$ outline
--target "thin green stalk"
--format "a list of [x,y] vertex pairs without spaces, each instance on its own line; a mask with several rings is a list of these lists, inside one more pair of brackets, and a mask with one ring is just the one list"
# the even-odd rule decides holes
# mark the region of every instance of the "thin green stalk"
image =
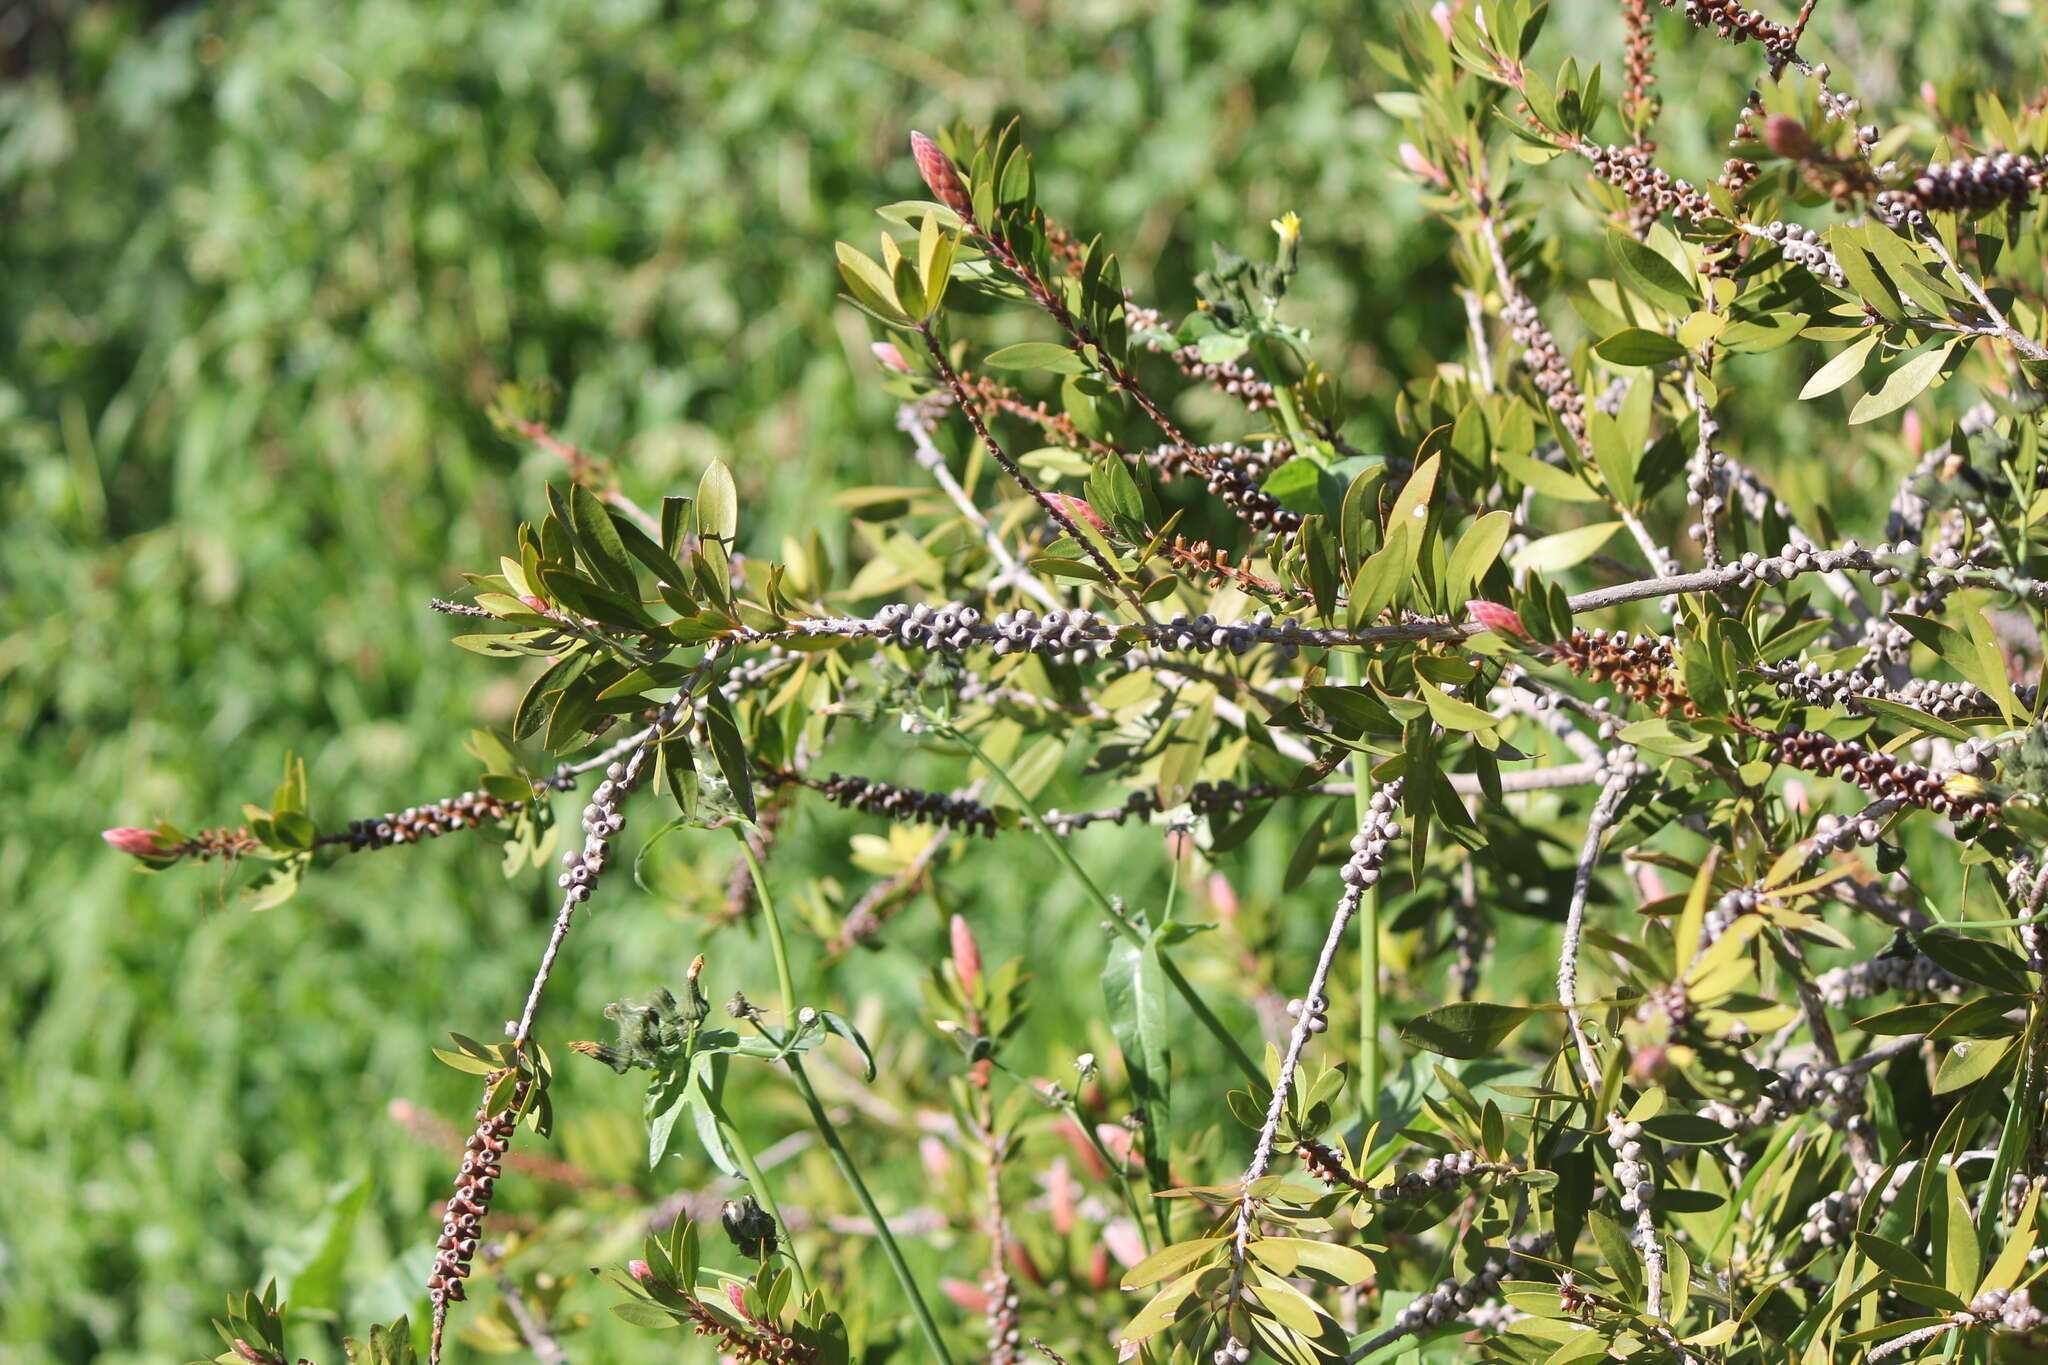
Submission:
[[725,1142],[741,1169],[755,1198],[782,1231],[783,1244],[787,1250],[800,1299],[810,1293],[809,1281],[789,1230],[770,1187],[757,1164],[750,1148],[726,1112],[723,1105],[707,1088],[703,1093]]
[[896,1241],[831,1120],[808,1079],[799,1057],[792,1055],[784,1060],[810,1113],[812,1121],[832,1156],[837,1167],[872,1222],[885,1255],[906,1295],[929,1348],[940,1365],[953,1365],[952,1359]]
[[1279,373],[1266,338],[1262,336],[1254,336],[1249,345],[1255,362],[1264,374],[1272,390],[1284,431],[1298,456],[1307,456],[1310,449],[1310,442],[1292,390]]
[[[1123,935],[1132,942],[1143,946],[1143,937],[1082,866],[1060,838],[1044,824],[1032,802],[1014,782],[1004,767],[991,759],[967,734],[948,724],[942,732],[961,743],[974,757],[992,772],[1017,801],[1022,812],[1059,861],[1077,877]],[[1263,1071],[1210,1008],[1163,950],[1156,955],[1165,976],[1206,1029],[1219,1041],[1226,1053],[1258,1090],[1269,1084]]]
[[[929,1308],[892,1233],[809,1080],[799,1057],[791,1053],[782,1059],[838,1169],[873,1224],[878,1239],[932,1353],[940,1365],[954,1365]],[[758,858],[742,836],[740,844],[752,876],[778,974],[784,1013],[793,1030],[796,1016],[795,991],[782,930],[766,878]]]

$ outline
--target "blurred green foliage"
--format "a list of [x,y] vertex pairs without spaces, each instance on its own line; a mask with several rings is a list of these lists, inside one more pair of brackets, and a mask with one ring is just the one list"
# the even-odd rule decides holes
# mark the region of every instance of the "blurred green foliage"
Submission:
[[[561,434],[614,457],[638,497],[689,487],[713,455],[732,463],[763,548],[786,526],[841,528],[829,492],[905,463],[858,319],[836,303],[831,239],[873,237],[872,204],[917,193],[907,130],[1019,112],[1046,156],[1047,194],[1079,228],[1116,231],[1141,292],[1152,270],[1185,292],[1213,237],[1256,244],[1285,207],[1311,212],[1315,321],[1362,384],[1455,338],[1455,318],[1392,306],[1441,251],[1417,226],[1414,191],[1389,184],[1388,120],[1371,107],[1359,7],[1109,3],[989,4],[305,3],[41,6],[30,63],[0,87],[0,722],[0,776],[18,796],[0,839],[0,1023],[16,1041],[4,1077],[9,1194],[0,1203],[0,1335],[12,1360],[164,1360],[203,1348],[222,1293],[305,1258],[333,1186],[370,1176],[344,1303],[291,1295],[359,1326],[409,1307],[447,1162],[385,1115],[396,1098],[459,1121],[475,1097],[427,1051],[451,1027],[489,1037],[524,987],[546,912],[537,885],[502,883],[489,847],[460,841],[341,867],[276,916],[248,916],[206,871],[144,879],[97,842],[107,824],[236,822],[242,800],[263,800],[288,749],[305,755],[324,817],[365,814],[458,791],[475,777],[459,737],[507,714],[521,684],[504,666],[453,650],[424,598],[491,564],[560,462],[495,436],[483,410],[501,380],[557,383]],[[601,1003],[676,978],[703,935],[682,917],[716,898],[731,851],[720,845],[648,897],[626,890],[580,933],[551,1009],[570,1036],[604,1036]],[[639,1180],[635,1104],[623,1088],[564,1069],[567,1144],[602,1178]],[[915,973],[944,935],[928,910],[830,989],[853,1006]],[[836,811],[785,870],[859,885]],[[988,922],[994,955],[1079,905],[1072,888],[1045,888],[1045,902]],[[725,986],[765,983],[755,945],[727,934]],[[535,1218],[566,1192],[513,1181],[507,1206]],[[576,1303],[614,1334],[605,1288]],[[1084,934],[1072,966],[1092,980],[1098,946]]]
[[[838,486],[896,479],[908,464],[867,353],[868,325],[836,303],[830,241],[873,237],[873,204],[920,194],[905,146],[910,127],[1022,114],[1040,159],[1041,197],[1078,231],[1110,234],[1141,299],[1184,310],[1212,238],[1251,251],[1287,208],[1309,224],[1295,311],[1350,390],[1361,445],[1390,441],[1392,390],[1456,349],[1464,327],[1437,231],[1402,176],[1365,43],[1390,40],[1387,6],[1179,0],[661,5],[648,0],[326,4],[277,0],[182,7],[51,3],[23,9],[34,36],[0,87],[0,779],[14,796],[0,839],[0,1025],[11,1039],[0,1125],[0,1359],[158,1362],[204,1349],[221,1294],[276,1271],[296,1302],[355,1327],[414,1308],[449,1163],[388,1114],[395,1101],[459,1121],[474,1089],[428,1053],[450,1027],[489,1038],[524,989],[548,909],[538,884],[501,882],[489,847],[459,840],[344,865],[276,914],[247,915],[205,871],[146,879],[96,840],[105,825],[230,822],[291,750],[306,756],[323,816],[359,815],[456,792],[474,779],[460,735],[509,714],[521,679],[453,648],[423,598],[491,564],[560,462],[495,435],[484,410],[500,381],[558,384],[562,436],[610,456],[638,498],[689,487],[714,455],[734,466],[758,545],[818,526],[847,553]],[[708,1175],[700,1159],[646,1174],[635,1102],[600,1069],[562,1066],[558,1151],[602,1188],[507,1182],[508,1224],[590,1233],[561,1276],[629,1253],[637,1211]],[[602,1003],[680,979],[723,885],[730,850],[694,845],[582,925],[549,1005],[554,1036],[603,1036]],[[1881,101],[1909,44],[1933,74],[2019,50],[2016,6],[1915,4],[1853,5],[1858,88]],[[1041,880],[1019,905],[1013,867],[991,858],[948,884],[961,902],[987,888],[983,945],[992,962],[1024,950],[1040,978],[1093,981],[1102,945],[1074,887]],[[937,1066],[940,1045],[891,1011],[945,940],[928,904],[816,987],[866,1026],[890,1070]],[[825,881],[860,888],[846,836],[874,826],[831,812],[803,816],[777,873],[801,908]],[[1084,991],[1035,1002],[1044,1073],[1060,1075],[1079,1041],[1111,1051]],[[1707,47],[1667,68],[1668,86],[1732,111],[1753,63]],[[675,1350],[609,1319],[610,1289],[583,1278],[563,1310],[595,1315],[577,1358]],[[1608,7],[1584,0],[1555,22],[1586,60],[1620,53]],[[1125,850],[1132,897],[1160,894],[1165,865],[1140,833],[1101,833],[1094,856]],[[710,943],[719,986],[766,983],[759,946],[731,930]],[[1287,842],[1256,845],[1239,887],[1250,921],[1270,909]],[[1674,160],[1711,175],[1720,126],[1668,127]],[[1784,424],[1785,448],[1857,458],[1804,411]],[[884,1139],[895,1168],[885,1207],[942,1196]],[[1831,475],[1819,459],[1767,471],[1802,506]],[[790,1188],[831,1189],[831,1169],[809,1148]],[[950,1248],[928,1239],[913,1254],[936,1276]],[[1808,367],[1755,388],[1789,397]],[[1221,952],[1207,974],[1243,985]]]

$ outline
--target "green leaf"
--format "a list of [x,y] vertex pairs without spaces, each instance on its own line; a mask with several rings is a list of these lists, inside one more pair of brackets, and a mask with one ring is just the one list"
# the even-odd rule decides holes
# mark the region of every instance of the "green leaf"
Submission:
[[713,458],[700,479],[695,504],[699,535],[702,539],[718,541],[729,553],[736,543],[738,520],[738,504],[737,491],[731,471],[722,460]]
[[896,301],[893,283],[879,263],[844,241],[835,244],[839,270],[850,291],[853,301],[885,323],[898,326],[907,326],[911,321]]
[[1065,344],[1050,342],[1024,342],[1005,347],[990,353],[983,358],[984,365],[990,369],[1024,371],[1037,370],[1066,375],[1088,374],[1091,368],[1085,360]]
[[[1155,943],[1138,944],[1120,937],[1111,944],[1100,979],[1113,1035],[1124,1058],[1135,1099],[1144,1112],[1148,1135],[1168,1132],[1171,1096],[1171,1039],[1164,971]],[[1171,1183],[1161,1142],[1148,1139],[1144,1144],[1148,1177],[1158,1189]]]
[[1859,374],[1870,352],[1880,340],[1880,334],[1873,331],[1834,356],[1810,377],[1798,396],[1803,401],[1827,394],[1841,387]]
[[1828,230],[1823,236],[1834,254],[1852,293],[1890,323],[1904,321],[1905,310],[1888,277],[1878,270],[1861,243],[1864,230],[1838,226]]
[[1620,423],[1605,413],[1593,411],[1587,414],[1588,432],[1595,464],[1616,500],[1625,507],[1634,507],[1640,501],[1637,471],[1643,447],[1627,440]]
[[756,807],[751,785],[751,771],[744,739],[732,711],[730,703],[719,690],[713,689],[706,695],[704,713],[707,730],[715,760],[732,793],[733,799],[748,820],[757,819]]
[[676,1328],[682,1325],[679,1320],[654,1304],[637,1299],[631,1299],[611,1304],[611,1311],[622,1320],[637,1327],[656,1329]]
[[1512,557],[1511,566],[1515,571],[1544,575],[1557,573],[1584,561],[1599,550],[1624,523],[1616,520],[1596,523],[1541,538],[1522,548]]
[[1513,520],[1511,513],[1497,509],[1477,518],[1459,538],[1449,557],[1446,575],[1446,597],[1452,604],[1460,603],[1469,598],[1495,562],[1511,531]]
[[1400,1036],[1428,1051],[1455,1058],[1468,1059],[1490,1055],[1537,1011],[1530,1008],[1483,1002],[1462,1002],[1437,1007],[1410,1021]]
[[1982,1247],[1969,1205],[1954,1165],[1942,1167],[1944,1195],[1934,1201],[1934,1243],[1941,1256],[1942,1286],[1961,1296],[1973,1294],[1982,1269]]
[[833,1011],[820,1011],[819,1020],[827,1030],[853,1044],[862,1056],[864,1066],[863,1081],[871,1083],[876,1079],[877,1067],[874,1055],[867,1041],[857,1028],[845,1017]]
[[1417,679],[1417,686],[1432,718],[1445,729],[1466,732],[1489,731],[1497,726],[1499,720],[1490,713],[1461,699],[1454,698],[1425,680]]
[[1882,387],[1858,400],[1847,419],[1850,425],[1862,424],[1886,415],[1909,403],[1934,382],[1955,344],[1951,342],[1931,347],[1909,358],[1893,370]]
[[571,522],[580,550],[600,581],[625,597],[639,597],[639,582],[634,566],[605,506],[597,496],[580,484],[572,484],[569,490],[569,507]]
[[2012,1038],[1968,1040],[1959,1043],[1944,1056],[1931,1089],[1934,1095],[1945,1095],[1964,1088],[1988,1076],[2004,1059],[2016,1042]]
[[1592,350],[1602,359],[1619,366],[1647,366],[1681,358],[1686,354],[1684,346],[1675,338],[1665,333],[1631,327],[1617,332],[1596,343]]
[[1674,314],[1682,315],[1692,311],[1696,295],[1694,288],[1671,262],[1647,244],[1618,229],[1607,232],[1607,243],[1623,283],[1642,297]]
[[1146,1257],[1125,1273],[1120,1282],[1120,1288],[1127,1292],[1142,1288],[1183,1273],[1216,1250],[1226,1245],[1230,1239],[1223,1237],[1204,1237],[1172,1244]]

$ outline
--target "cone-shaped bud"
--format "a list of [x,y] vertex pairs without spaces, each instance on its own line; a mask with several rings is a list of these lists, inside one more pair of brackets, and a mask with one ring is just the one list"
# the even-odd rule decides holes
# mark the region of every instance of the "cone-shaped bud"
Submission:
[[973,219],[972,205],[965,184],[952,160],[929,138],[920,132],[912,131],[911,146],[920,173],[934,198],[952,210],[964,220]]
[[982,976],[981,960],[977,941],[964,917],[956,914],[951,918],[950,931],[953,962],[963,988],[971,997],[979,992]]
[[1805,160],[1814,153],[1814,141],[1802,121],[1787,115],[1774,114],[1766,118],[1762,134],[1763,140],[1774,154],[1793,160]]
[[1466,603],[1468,614],[1473,621],[1491,632],[1504,637],[1527,637],[1528,633],[1516,612],[1503,605],[1484,600],[1474,599]]
[[114,849],[140,858],[151,859],[164,857],[167,851],[158,834],[150,830],[133,827],[122,827],[104,830],[102,838]]

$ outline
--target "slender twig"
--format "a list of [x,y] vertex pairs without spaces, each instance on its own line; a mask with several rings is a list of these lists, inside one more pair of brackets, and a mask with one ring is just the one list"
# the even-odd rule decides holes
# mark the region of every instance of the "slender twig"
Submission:
[[919,324],[918,332],[941,380],[945,383],[982,444],[994,460],[1087,555],[1108,583],[1116,585],[1124,594],[1139,620],[1150,622],[1151,616],[1130,580],[1094,542],[1083,535],[1067,512],[1038,486],[994,438],[964,384],[946,356],[930,324]]
[[944,455],[931,440],[923,422],[918,419],[914,405],[906,404],[899,407],[897,426],[911,438],[916,462],[928,472],[975,529],[1002,571],[989,585],[991,593],[1008,584],[1013,584],[1049,608],[1056,608],[1061,605],[1056,595],[1014,556],[995,529],[951,472]]
[[487,1259],[496,1271],[498,1286],[523,1340],[540,1365],[569,1365],[568,1357],[542,1320],[537,1316],[513,1276],[503,1269],[500,1259],[503,1249],[493,1244],[486,1252]]
[[1301,1054],[1311,1036],[1327,1028],[1327,1001],[1325,990],[1337,954],[1363,898],[1377,880],[1392,838],[1399,832],[1395,817],[1401,786],[1399,779],[1387,784],[1366,801],[1353,856],[1342,869],[1345,888],[1338,901],[1306,991],[1296,1004],[1296,1019],[1272,1089],[1262,1127],[1240,1184],[1234,1223],[1232,1253],[1234,1301],[1253,1237],[1260,1199],[1254,1188],[1268,1169],[1293,1086]]
[[1579,948],[1586,906],[1603,839],[1630,787],[1643,776],[1636,765],[1634,748],[1623,745],[1610,756],[1606,783],[1588,818],[1586,837],[1577,867],[1565,925],[1557,975],[1557,995],[1565,1010],[1584,1083],[1589,1092],[1599,1092],[1600,1067],[1585,1031],[1579,1008],[1577,981]]
[[[1143,946],[1145,939],[1118,903],[1104,892],[1067,846],[1067,841],[1054,832],[1002,765],[993,761],[967,733],[949,726],[943,733],[960,743],[1004,785],[1058,861],[1075,875],[1121,935],[1134,945]],[[1265,1084],[1263,1071],[1163,950],[1156,955],[1164,977],[1254,1087]]]

